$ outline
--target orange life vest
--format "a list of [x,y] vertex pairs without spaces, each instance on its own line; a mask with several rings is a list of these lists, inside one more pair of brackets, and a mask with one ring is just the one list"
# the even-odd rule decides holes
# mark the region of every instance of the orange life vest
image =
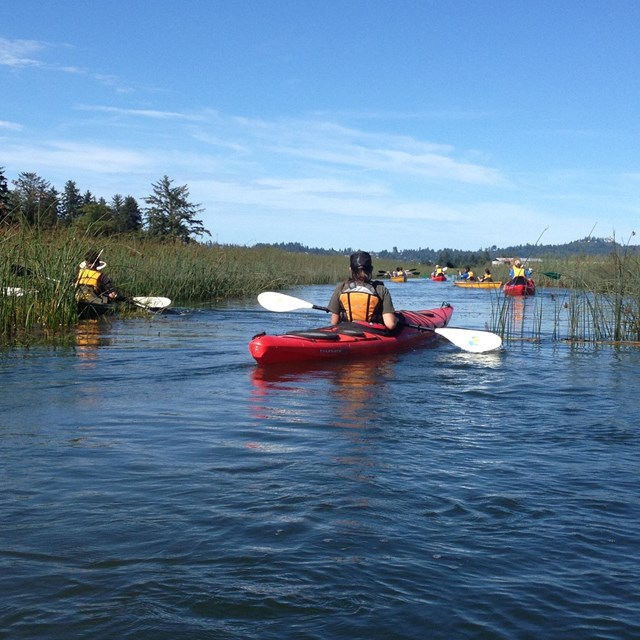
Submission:
[[373,286],[362,283],[356,283],[352,281],[346,284],[339,296],[340,302],[348,321],[381,322],[382,318],[381,311],[382,301],[376,292]]

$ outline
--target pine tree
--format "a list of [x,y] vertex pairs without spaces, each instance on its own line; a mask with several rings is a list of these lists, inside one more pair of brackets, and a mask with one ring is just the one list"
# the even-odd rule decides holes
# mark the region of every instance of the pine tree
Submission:
[[73,180],[68,180],[65,184],[63,192],[61,196],[61,219],[68,224],[73,222],[81,213],[81,208],[84,203],[82,195],[76,184]]
[[22,172],[17,179],[12,181],[15,187],[13,193],[16,210],[14,216],[19,221],[25,224],[47,227],[53,226],[58,222],[59,214],[59,208],[58,193],[49,182],[34,173]]
[[166,175],[156,183],[152,184],[153,194],[143,200],[147,203],[146,214],[146,222],[149,235],[167,239],[178,239],[184,242],[190,242],[192,234],[197,236],[205,234],[211,235],[209,231],[204,228],[202,221],[194,217],[204,210],[198,205],[188,202],[189,192],[187,185],[172,187],[172,181]]

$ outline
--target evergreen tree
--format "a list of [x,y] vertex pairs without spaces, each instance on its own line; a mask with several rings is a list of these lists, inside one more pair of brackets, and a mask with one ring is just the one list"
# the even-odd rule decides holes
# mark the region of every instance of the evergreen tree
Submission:
[[127,196],[124,200],[119,220],[120,229],[125,232],[136,232],[142,230],[142,214],[135,198],[131,196]]
[[9,207],[10,199],[10,195],[8,187],[8,182],[4,173],[4,167],[0,167],[0,223],[8,217],[10,209]]
[[81,215],[81,208],[84,203],[83,198],[76,184],[73,180],[68,180],[65,184],[63,192],[61,196],[61,217],[64,222],[71,223]]
[[189,192],[187,185],[172,187],[172,181],[166,175],[156,183],[152,184],[153,194],[144,199],[148,206],[146,208],[147,228],[150,235],[166,239],[178,239],[184,242],[189,242],[192,235],[201,235],[206,234],[211,235],[209,231],[204,228],[202,221],[194,217],[204,210],[198,205],[188,202]]
[[115,233],[119,230],[111,208],[106,203],[103,197],[96,202],[92,202],[82,206],[82,214],[74,221],[74,225],[84,230],[85,233],[96,235],[110,235]]
[[52,227],[58,222],[59,210],[58,193],[49,182],[34,173],[22,172],[17,179],[12,181],[15,187],[13,193],[16,210],[13,217],[19,222],[30,225],[39,225],[45,227]]

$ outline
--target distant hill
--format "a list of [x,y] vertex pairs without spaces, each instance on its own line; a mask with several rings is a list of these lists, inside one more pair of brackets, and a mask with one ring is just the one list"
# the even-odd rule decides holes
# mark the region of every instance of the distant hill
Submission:
[[[519,245],[500,248],[495,246],[475,251],[466,251],[449,248],[434,250],[427,248],[398,250],[395,246],[391,251],[385,250],[374,253],[377,258],[407,263],[440,264],[454,267],[467,264],[476,265],[487,263],[498,257],[508,257],[517,256],[524,259],[535,258],[540,259],[544,258],[561,259],[576,255],[595,256],[605,256],[615,252],[625,252],[629,255],[640,256],[640,245],[623,245],[610,239],[588,237],[561,245]],[[313,248],[297,243],[279,243],[277,244],[259,244],[255,247],[272,247],[295,253],[305,253],[319,255],[348,255],[358,250],[353,248],[333,249]]]

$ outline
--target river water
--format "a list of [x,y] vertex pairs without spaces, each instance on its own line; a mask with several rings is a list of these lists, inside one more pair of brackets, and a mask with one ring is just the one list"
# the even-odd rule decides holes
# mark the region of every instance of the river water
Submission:
[[[319,326],[328,319],[321,311],[269,314],[250,299],[166,315],[79,325],[75,347],[14,350],[1,354],[0,638],[271,639],[636,639],[640,637],[640,568],[637,539],[640,528],[640,491],[637,383],[640,372],[640,350],[607,346],[573,346],[551,338],[553,331],[543,322],[539,341],[518,340],[491,354],[468,354],[439,338],[432,346],[382,359],[276,372],[257,368],[246,347],[253,334]],[[412,280],[390,286],[397,308],[431,308],[446,300],[455,306],[451,326],[484,328],[496,293],[458,290],[449,283]],[[518,320],[525,322],[559,294],[541,290],[534,300],[519,301]],[[287,292],[320,305],[326,304],[333,287],[315,286]]]

